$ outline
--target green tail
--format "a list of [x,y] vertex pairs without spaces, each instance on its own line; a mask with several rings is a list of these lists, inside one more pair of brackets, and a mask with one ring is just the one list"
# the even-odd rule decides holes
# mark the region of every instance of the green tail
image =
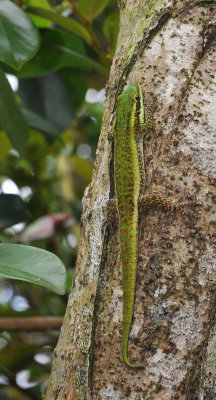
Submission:
[[128,367],[135,368],[144,368],[144,367],[140,365],[132,364],[128,359],[128,353],[127,355],[128,349],[127,351],[128,346],[128,342],[129,336],[130,326],[125,326],[123,330],[122,341],[122,354],[123,360]]

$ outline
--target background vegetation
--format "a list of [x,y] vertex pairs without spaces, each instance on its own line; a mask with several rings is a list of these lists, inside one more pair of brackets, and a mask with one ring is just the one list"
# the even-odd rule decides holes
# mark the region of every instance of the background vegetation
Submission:
[[[59,257],[65,265],[67,270],[66,295],[60,296],[43,287],[17,280],[13,280],[0,277],[0,311],[1,317],[63,316],[73,275],[79,239],[79,223],[82,207],[81,201],[85,187],[90,182],[103,112],[104,88],[115,48],[118,26],[118,15],[115,0],[70,0],[66,1],[50,0],[1,0],[0,7],[0,168],[0,243],[26,244],[50,251]],[[0,398],[7,400],[19,400],[40,399],[49,375],[53,349],[59,336],[59,330],[45,330],[37,332],[31,329],[14,332],[5,330],[0,319]],[[18,250],[14,255],[14,263],[20,261]],[[13,92],[5,75],[13,84]],[[33,262],[29,259],[32,269],[36,268]]]

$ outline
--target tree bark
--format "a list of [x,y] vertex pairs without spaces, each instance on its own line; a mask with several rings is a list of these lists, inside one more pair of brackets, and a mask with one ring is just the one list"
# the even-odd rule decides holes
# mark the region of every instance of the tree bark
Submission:
[[[216,283],[216,236],[215,232],[216,174],[216,74],[216,1],[150,0],[121,0],[120,5],[120,26],[116,52],[107,86],[104,116],[92,181],[85,193],[83,203],[82,230],[75,276],[61,333],[55,353],[52,372],[44,399],[49,400],[96,399],[166,400],[177,399],[216,399],[216,327],[215,323]],[[124,365],[121,355],[122,292],[121,277],[121,266],[117,217],[111,227],[107,222],[107,203],[114,195],[113,172],[113,147],[108,137],[113,121],[116,94],[121,93],[126,86],[140,81],[145,94],[145,102],[151,105],[155,124],[154,130],[147,135],[144,142],[144,149],[146,169],[146,193],[156,192],[182,204],[182,212],[166,213],[158,209],[140,212],[139,229],[139,250],[134,318],[129,343],[130,360],[145,367],[140,370],[133,370]]]

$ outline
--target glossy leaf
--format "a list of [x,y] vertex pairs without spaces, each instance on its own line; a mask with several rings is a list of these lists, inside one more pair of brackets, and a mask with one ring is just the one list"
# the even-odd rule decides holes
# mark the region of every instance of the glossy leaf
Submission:
[[59,14],[53,12],[39,7],[27,7],[27,10],[37,15],[44,17],[60,26],[69,31],[75,34],[83,39],[88,43],[90,44],[91,42],[91,37],[87,30],[79,23],[73,19],[64,17]]
[[[41,28],[45,28],[50,27],[51,23],[52,22],[42,17],[35,15],[31,13],[28,13],[28,14],[33,21],[37,27]],[[51,10],[51,8],[47,1],[48,0],[24,0],[24,6],[27,7],[29,6],[36,7],[34,6],[39,7],[49,10]]]
[[22,280],[42,286],[62,295],[65,293],[66,275],[66,271],[64,265],[58,257],[47,251],[37,248],[29,246],[13,244],[0,244],[0,275],[9,278]]
[[83,61],[83,56],[85,56],[85,49],[82,40],[70,33],[59,29],[47,29],[43,34],[40,49],[33,59],[32,59],[27,63],[19,70],[17,75],[22,78],[22,77],[27,78],[35,77],[47,74],[58,70],[65,67],[76,67],[82,66],[88,68],[88,64]]
[[8,0],[0,0],[0,34],[1,38],[0,43],[0,60],[5,63],[16,69],[18,69],[28,60],[35,54],[39,47],[40,43],[40,37],[37,29],[28,15],[12,2]]
[[55,127],[56,126],[38,114],[32,111],[22,107],[22,111],[25,118],[29,126],[30,127],[40,132],[44,133],[48,140],[52,141],[58,137],[60,133],[58,129]]
[[22,200],[20,196],[12,194],[0,194],[0,230],[2,230],[15,224],[25,221],[29,219],[31,215],[27,208],[26,203]]
[[[108,75],[108,70],[99,63],[86,56],[85,48],[81,39],[70,33],[59,29],[47,29],[42,35],[41,47],[37,53],[29,62],[25,63],[21,69],[15,73],[19,78],[29,78],[36,77],[50,73],[66,67],[82,67],[88,70],[94,69],[104,75]],[[12,69],[3,67],[8,73],[14,73]]]
[[[21,105],[31,111],[32,111],[48,121],[51,125],[55,126],[56,132],[61,133],[69,124],[72,118],[72,110],[66,89],[60,78],[55,74],[51,74],[48,76],[32,79],[20,80],[19,89],[19,94],[21,98]],[[42,129],[48,133],[52,133],[50,131]],[[38,127],[42,121],[38,121]],[[54,139],[50,135],[49,139]]]
[[59,75],[66,86],[68,90],[69,96],[72,106],[76,109],[80,106],[84,99],[88,88],[87,83],[87,77],[84,71],[76,70],[72,71],[69,67],[58,72],[58,76]]
[[78,3],[79,9],[82,15],[87,19],[91,21],[91,20],[97,16],[102,12],[109,2],[109,0],[87,0],[89,1],[83,0],[79,0]]
[[15,99],[14,94],[2,70],[0,68],[0,119],[1,129],[5,131],[10,140],[14,147],[18,150],[21,155],[24,153],[26,143],[28,136],[28,127],[23,115],[20,109],[18,104]]

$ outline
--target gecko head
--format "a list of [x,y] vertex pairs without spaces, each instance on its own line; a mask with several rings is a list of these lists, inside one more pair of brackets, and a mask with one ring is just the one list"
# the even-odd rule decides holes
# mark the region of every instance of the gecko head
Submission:
[[132,102],[133,103],[139,100],[139,91],[138,91],[136,86],[135,85],[131,85],[123,91],[117,98],[117,103],[127,102],[130,103]]
[[138,122],[142,131],[144,132],[152,127],[152,118],[151,114],[144,103],[143,93],[141,86],[138,82],[136,85],[131,85],[122,92],[117,98],[117,106],[121,115],[125,115],[125,118],[129,118],[132,129],[135,122],[135,125]]
[[130,114],[130,116],[134,115],[139,116],[140,112],[141,114],[142,102],[143,99],[141,87],[139,84],[137,86],[133,85],[131,85],[122,92],[117,98],[117,105],[119,109],[124,109],[125,113]]
[[139,121],[140,126],[142,130],[144,129],[147,122],[147,117],[148,117],[146,108],[144,102],[143,94],[141,86],[138,82],[136,85],[130,85],[122,94],[121,101],[126,101],[129,105],[131,111],[132,119],[134,122]]

